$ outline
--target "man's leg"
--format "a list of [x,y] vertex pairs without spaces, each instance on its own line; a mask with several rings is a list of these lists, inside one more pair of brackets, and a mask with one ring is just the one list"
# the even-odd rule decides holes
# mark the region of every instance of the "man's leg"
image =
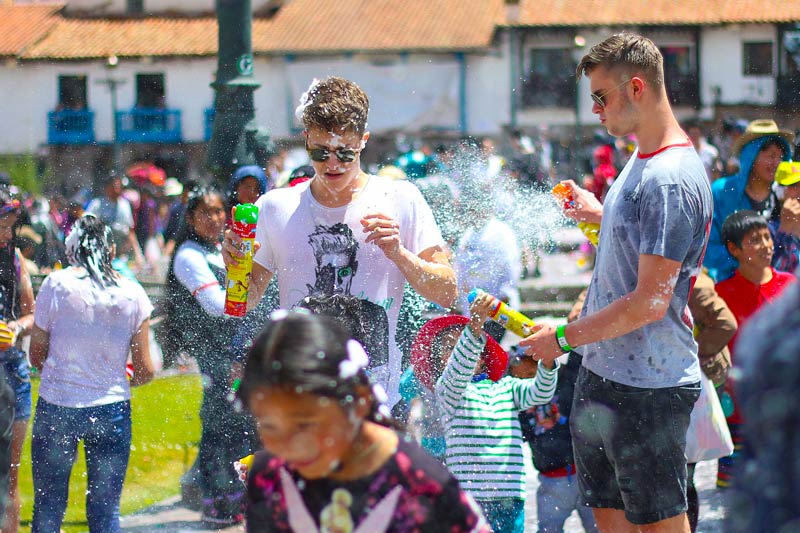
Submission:
[[615,509],[595,508],[593,512],[599,531],[606,533],[635,533],[640,532],[645,533],[689,533],[690,529],[686,513],[681,514],[652,524],[640,525],[633,524],[626,519],[624,511]]
[[594,508],[592,509],[598,529],[601,533],[637,533],[640,531],[639,526],[632,524],[625,518],[625,514],[623,510],[604,508]]

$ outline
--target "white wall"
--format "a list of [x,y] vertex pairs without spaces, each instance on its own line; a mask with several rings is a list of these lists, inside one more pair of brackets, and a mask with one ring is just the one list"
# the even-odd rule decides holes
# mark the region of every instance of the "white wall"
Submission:
[[[765,25],[733,25],[723,27],[703,29],[701,35],[701,81],[702,101],[713,102],[712,87],[717,86],[721,87],[720,104],[740,104],[773,105],[775,101],[775,77],[777,73],[777,62],[773,60],[774,76],[743,76],[743,41],[771,41],[777,44],[777,32],[775,26]],[[776,44],[772,53],[776,54]]]
[[292,128],[300,126],[292,118],[300,96],[314,79],[336,75],[355,81],[364,89],[370,99],[369,128],[375,135],[395,130],[418,131],[428,128],[447,128],[453,130],[458,127],[458,63],[452,54],[438,55],[410,55],[389,54],[382,56],[346,56],[288,59],[279,57],[256,59],[255,78],[263,85],[256,93],[257,118],[260,124],[266,124],[276,138],[293,136]]
[[[47,105],[53,106],[55,81],[52,86],[48,84],[48,71],[40,67],[20,67],[10,63],[0,66],[0,96],[5,104],[0,107],[0,145],[0,153],[15,153],[32,152],[46,139],[47,129]],[[45,105],[45,101],[51,102]]]
[[113,136],[111,94],[107,86],[100,81],[110,77],[124,81],[117,89],[117,110],[128,110],[134,105],[136,96],[136,74],[163,73],[165,78],[166,104],[168,108],[181,110],[183,138],[187,141],[202,141],[204,136],[204,110],[213,105],[213,91],[210,85],[217,61],[211,58],[189,60],[145,62],[121,60],[117,68],[109,72],[100,61],[87,62],[29,63],[22,65],[0,67],[0,92],[10,104],[0,107],[0,122],[14,127],[0,128],[0,153],[30,152],[47,143],[47,113],[55,108],[58,102],[58,75],[86,75],[88,107],[95,113],[95,137],[98,142],[110,142]]
[[497,40],[496,46],[487,53],[479,55],[468,55],[466,59],[467,63],[467,124],[469,133],[477,135],[496,135],[500,133],[502,127],[510,123],[510,109],[511,73],[510,62],[508,58],[508,38],[506,33]]

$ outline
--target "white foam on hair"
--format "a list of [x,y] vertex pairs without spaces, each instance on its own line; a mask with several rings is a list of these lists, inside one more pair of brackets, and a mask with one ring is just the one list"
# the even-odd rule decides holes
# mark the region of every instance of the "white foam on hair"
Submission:
[[303,116],[306,108],[314,102],[311,98],[311,94],[320,82],[320,79],[314,78],[309,86],[305,92],[300,96],[299,103],[295,110],[295,116],[298,121],[302,123],[303,121]]
[[[83,267],[90,271],[90,276],[94,279],[103,280],[102,258],[104,252],[101,248],[102,244],[96,240],[92,239],[86,233],[83,220],[79,219],[74,224],[69,234],[65,240],[66,254],[71,265],[77,267]],[[79,252],[82,248],[87,253],[86,264],[82,264],[79,258]]]

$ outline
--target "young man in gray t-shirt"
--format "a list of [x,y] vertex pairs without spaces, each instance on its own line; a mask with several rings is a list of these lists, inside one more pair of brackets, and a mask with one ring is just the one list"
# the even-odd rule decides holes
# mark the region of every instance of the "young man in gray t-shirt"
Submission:
[[702,261],[711,218],[712,200],[705,168],[672,113],[664,85],[663,58],[651,40],[634,34],[619,34],[593,47],[578,66],[578,75],[590,77],[594,112],[613,136],[636,135],[639,146],[608,193],[604,205],[569,180],[576,204],[566,214],[580,221],[601,223],[597,260],[582,318],[564,327],[543,326],[519,344],[536,359],[550,360],[573,348],[585,357],[577,382],[570,425],[582,498],[593,509],[600,531],[637,531],[646,524],[651,531],[690,531],[687,518],[685,444],[690,413],[699,393],[700,370],[686,306],[693,279]]

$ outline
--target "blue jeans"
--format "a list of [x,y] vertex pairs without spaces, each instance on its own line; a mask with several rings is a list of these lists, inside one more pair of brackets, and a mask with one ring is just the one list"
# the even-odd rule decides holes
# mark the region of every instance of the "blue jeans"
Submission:
[[550,477],[539,474],[538,478],[540,483],[537,492],[538,533],[558,533],[563,531],[564,523],[571,514],[573,510],[577,510],[586,533],[597,533],[597,529],[591,507],[581,504],[578,483],[576,476]]
[[93,407],[79,408],[63,407],[51,404],[40,398],[37,404],[33,427],[31,455],[32,459],[34,494],[34,509],[31,533],[59,533],[67,505],[69,478],[76,456],[78,442],[83,439],[87,468],[86,516],[90,532],[115,533],[120,532],[119,519],[119,504],[130,453],[131,437],[131,409],[128,401]]
[[524,499],[504,498],[502,499],[487,499],[477,500],[484,513],[484,515],[492,529],[494,533],[524,533],[524,524],[525,520],[524,511]]
[[31,396],[30,367],[25,353],[15,347],[2,353],[0,357],[5,370],[5,379],[15,393],[15,421],[26,421],[30,418],[32,401]]

